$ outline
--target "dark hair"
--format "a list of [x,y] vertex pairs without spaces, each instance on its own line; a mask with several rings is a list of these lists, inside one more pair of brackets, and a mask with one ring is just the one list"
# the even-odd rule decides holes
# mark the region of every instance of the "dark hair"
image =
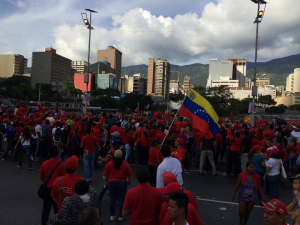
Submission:
[[138,183],[144,184],[142,183],[147,183],[149,179],[149,173],[148,168],[144,165],[142,166],[138,166],[136,169],[136,174],[137,180],[140,182]]
[[168,136],[171,137],[171,135],[175,134],[175,132],[174,131],[170,131]]
[[245,129],[244,131],[244,135],[247,136],[249,136],[249,131]]
[[23,131],[22,136],[22,138],[26,140],[30,140],[31,136],[30,130],[28,126],[26,126]]
[[148,132],[147,131],[143,131],[143,133],[145,136],[146,140],[148,140]]
[[171,156],[171,152],[170,147],[169,145],[164,145],[162,146],[160,151],[164,158],[165,156],[165,158]]
[[89,125],[86,129],[86,133],[89,134],[91,133],[91,127]]
[[172,192],[174,193],[170,194],[169,198],[174,201],[175,201],[177,206],[179,207],[177,208],[182,208],[183,206],[185,213],[185,218],[186,220],[188,215],[188,211],[189,197],[183,192]]
[[119,121],[116,123],[117,127],[120,127],[121,126],[121,122]]
[[238,131],[235,133],[236,137],[240,137],[240,132]]
[[85,179],[81,179],[77,181],[75,185],[75,192],[79,195],[83,195],[87,193],[89,189],[89,184]]
[[273,143],[273,139],[269,138],[267,138],[266,141],[271,141],[269,142]]
[[99,209],[95,208],[97,207],[89,206],[82,210],[79,215],[77,221],[77,225],[98,225],[101,219],[99,216]]
[[251,138],[255,138],[256,131],[252,131],[250,135]]
[[50,122],[47,118],[45,121],[45,124],[50,124]]
[[51,145],[49,149],[50,157],[57,157],[59,154],[59,150],[57,145]]
[[113,157],[114,167],[118,170],[119,170],[123,162],[123,157],[119,158],[117,158]]
[[61,140],[64,145],[67,145],[69,136],[69,133],[71,129],[70,125],[69,125],[65,128],[67,129],[62,130],[61,133]]
[[282,159],[281,158],[280,154],[277,154],[273,153],[270,158],[278,159]]
[[164,144],[165,142],[165,146],[166,145],[172,146],[172,140],[170,139],[165,139]]
[[58,128],[61,124],[61,122],[60,121],[56,121],[56,125]]
[[253,165],[255,165],[253,162],[249,161],[246,163],[246,167],[247,167],[252,164]]
[[271,125],[270,123],[270,127],[269,125],[270,129],[274,129],[274,124],[272,123]]

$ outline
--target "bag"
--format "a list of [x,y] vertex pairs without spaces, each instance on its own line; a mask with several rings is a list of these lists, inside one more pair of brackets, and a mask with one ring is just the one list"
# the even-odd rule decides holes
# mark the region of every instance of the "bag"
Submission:
[[252,188],[255,195],[255,205],[258,205],[260,200],[259,199],[255,190],[250,180],[249,179],[248,175],[247,177],[248,181],[250,184],[250,185]]
[[21,142],[17,144],[16,153],[17,154],[21,152],[22,150],[22,146],[25,141],[25,138],[21,144]]
[[69,152],[76,152],[76,148],[74,143],[72,139],[68,138],[68,141],[66,145],[66,151]]
[[53,174],[58,167],[61,163],[60,161],[53,170],[49,177],[47,181],[46,181],[42,184],[40,186],[37,192],[38,196],[42,199],[44,198],[47,193],[47,188],[48,190],[47,185],[48,181],[50,180]]
[[56,128],[54,136],[55,141],[58,142],[59,142],[61,135],[61,128],[57,127],[59,128]]
[[283,181],[284,180],[288,177],[287,176],[285,170],[283,166],[282,159],[281,162],[280,173]]

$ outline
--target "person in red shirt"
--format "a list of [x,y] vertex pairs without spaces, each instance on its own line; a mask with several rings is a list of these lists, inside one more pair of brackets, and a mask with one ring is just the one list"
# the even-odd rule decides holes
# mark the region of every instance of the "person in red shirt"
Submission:
[[150,136],[151,140],[156,140],[156,136],[158,132],[158,130],[156,124],[153,124],[152,129],[150,129],[150,133],[149,138]]
[[157,159],[157,154],[159,154],[159,152],[161,144],[158,140],[153,140],[151,144],[151,147],[149,151],[149,156],[148,167],[150,176],[149,177],[149,182],[151,186],[156,187],[156,180],[157,168],[159,164],[158,160]]
[[[148,136],[147,130],[146,132],[145,129],[142,133],[142,136],[140,137],[136,140],[134,148],[138,150],[138,154],[139,162],[140,165],[144,164],[148,165],[149,155],[149,148],[151,143],[151,139]],[[139,147],[136,146],[139,145]]]
[[[77,175],[76,174],[78,167],[78,158],[75,154],[73,156],[67,159],[65,163],[65,169],[66,173],[64,176],[58,177],[53,181],[53,183],[51,191],[51,195],[58,206],[58,211],[59,211],[64,198],[72,196],[75,192],[75,185],[77,181],[81,179],[86,179]],[[63,196],[62,197],[61,193],[60,189],[62,189]]]
[[148,132],[143,128],[143,123],[139,123],[139,129],[136,130],[133,136],[135,140],[136,140],[142,136],[143,131],[144,131]]
[[96,145],[100,150],[100,146],[98,140],[95,136],[91,134],[91,128],[89,127],[87,127],[86,132],[87,134],[82,138],[80,147],[83,148],[84,151],[83,156],[83,160],[85,171],[85,177],[89,183],[89,181],[91,181],[92,174],[94,166],[94,161],[95,157]]
[[250,135],[251,139],[251,143],[250,148],[251,148],[256,145],[259,145],[259,139],[257,137],[257,132],[256,131],[252,131]]
[[148,181],[149,179],[149,172],[146,166],[138,166],[136,170],[136,176],[139,183],[137,187],[130,189],[127,193],[123,207],[122,216],[127,217],[130,213],[130,225],[140,225],[142,224],[149,225],[159,224],[159,214],[161,206],[163,202],[163,197],[159,190],[151,186]]
[[119,207],[119,221],[123,221],[124,219],[122,216],[122,211],[125,198],[127,190],[127,185],[131,185],[131,179],[132,171],[128,163],[125,161],[123,159],[121,150],[116,150],[114,154],[114,157],[112,161],[111,161],[106,165],[104,173],[103,172],[104,178],[104,184],[109,186],[108,187],[110,195],[110,201],[109,205],[110,209],[110,220],[115,220],[115,207],[117,199],[118,199]]
[[237,174],[238,174],[240,170],[239,167],[241,167],[240,160],[239,161],[240,155],[240,149],[243,138],[240,132],[239,131],[233,132],[232,131],[233,126],[228,129],[228,136],[230,141],[230,145],[228,157],[227,171],[225,176],[226,178],[230,178],[231,176],[231,170],[233,162],[234,164],[234,178],[237,178]]
[[[97,138],[97,142],[99,143],[100,146],[100,142],[101,130],[97,125],[96,123],[93,123],[91,130],[91,133]],[[97,165],[98,156],[100,153],[100,149],[99,151],[95,150],[94,166],[95,169],[99,169],[102,167],[100,166]]]
[[112,126],[110,132],[111,134],[115,132],[119,132],[122,142],[125,142],[125,132],[121,127],[121,122],[119,121],[115,124],[117,125]]
[[125,140],[124,145],[125,143],[125,148],[126,152],[125,161],[128,162],[128,160],[131,150],[131,146],[134,139],[133,138],[132,131],[131,133],[128,127],[128,124],[125,124]]
[[184,166],[183,162],[186,156],[186,151],[183,147],[184,140],[181,138],[177,138],[179,139],[175,139],[175,149],[176,147],[175,151],[170,155],[173,157],[178,159],[182,166],[182,171],[184,171]]
[[179,132],[181,128],[186,128],[187,124],[187,123],[183,121],[183,117],[179,117],[179,122],[175,122],[176,130],[178,132]]
[[53,199],[51,195],[51,190],[54,180],[58,177],[64,176],[66,172],[64,163],[60,161],[59,157],[59,150],[57,146],[56,145],[52,145],[49,149],[50,159],[45,161],[41,166],[39,171],[42,182],[47,182],[47,187],[48,189],[46,195],[43,199],[42,218],[42,225],[46,225],[46,224],[48,220],[52,205],[53,206],[54,214],[58,213],[58,208],[57,204],[53,201]]
[[194,138],[196,143],[195,161],[195,164],[196,168],[199,168],[200,162],[200,147],[201,139],[204,134],[202,131],[199,131],[194,134]]

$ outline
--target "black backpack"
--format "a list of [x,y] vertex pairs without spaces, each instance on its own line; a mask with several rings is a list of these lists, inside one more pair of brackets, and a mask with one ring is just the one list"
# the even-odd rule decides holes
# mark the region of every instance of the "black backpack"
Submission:
[[61,132],[62,132],[60,127],[56,128],[54,136],[54,139],[57,143],[58,142],[61,136]]

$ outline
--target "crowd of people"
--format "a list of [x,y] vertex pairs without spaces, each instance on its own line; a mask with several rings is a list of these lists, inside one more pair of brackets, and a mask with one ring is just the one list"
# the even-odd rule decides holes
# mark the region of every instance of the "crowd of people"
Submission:
[[[39,170],[41,181],[46,184],[47,189],[43,196],[42,224],[86,224],[87,220],[96,222],[88,224],[101,224],[101,212],[99,204],[108,189],[110,198],[109,207],[111,221],[116,220],[122,221],[130,214],[130,224],[176,224],[204,224],[197,212],[198,207],[193,194],[182,188],[185,172],[195,166],[200,176],[211,171],[213,176],[220,176],[216,169],[220,162],[227,164],[225,178],[238,179],[232,197],[233,201],[238,191],[239,212],[240,224],[246,225],[255,204],[265,205],[264,219],[266,224],[285,225],[285,216],[290,215],[292,219],[292,224],[300,224],[300,178],[299,174],[300,132],[298,125],[257,120],[254,127],[241,121],[219,119],[220,132],[212,138],[195,127],[188,119],[170,113],[164,114],[159,111],[142,115],[129,115],[117,112],[79,113],[56,112],[49,110],[32,111],[19,104],[12,112],[3,106],[0,115],[1,148],[4,150],[3,161],[10,157],[18,162],[17,169],[23,169],[22,156],[26,153],[29,170],[33,170],[32,161],[44,160]],[[289,179],[293,180],[294,201],[287,207],[279,200],[279,186],[285,176],[285,170]],[[103,168],[103,187],[98,195],[92,186],[93,170]],[[128,190],[132,182],[132,164],[137,164],[135,172],[139,185]],[[77,176],[78,160],[83,160],[84,170],[84,177]],[[117,200],[119,205],[119,212],[115,212]],[[55,214],[49,218],[52,206]],[[145,210],[143,206],[146,202],[150,207]],[[264,197],[269,195],[269,203]]]

